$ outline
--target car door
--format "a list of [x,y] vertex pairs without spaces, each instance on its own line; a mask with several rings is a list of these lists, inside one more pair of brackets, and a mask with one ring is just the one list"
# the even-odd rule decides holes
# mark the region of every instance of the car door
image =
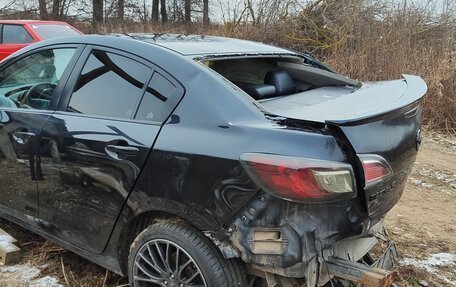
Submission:
[[0,211],[19,219],[33,223],[38,214],[38,205],[36,181],[42,176],[36,172],[37,156],[36,136],[57,105],[65,80],[69,73],[68,67],[75,61],[77,46],[56,46],[30,52],[16,59],[10,61],[0,66]]
[[124,203],[138,176],[159,131],[162,122],[176,101],[176,97],[182,96],[182,90],[176,82],[155,67],[134,56],[120,51],[97,47],[88,47],[85,53],[88,59],[76,67],[71,79],[73,83],[68,85],[60,104],[60,110],[51,116],[43,128],[40,140],[40,164],[44,179],[38,183],[40,207],[39,216],[41,222],[48,232],[71,244],[92,252],[98,253],[102,252]]
[[1,33],[0,56],[0,61],[13,53],[30,44],[35,41],[34,39],[24,26],[19,24],[2,24],[1,27]]

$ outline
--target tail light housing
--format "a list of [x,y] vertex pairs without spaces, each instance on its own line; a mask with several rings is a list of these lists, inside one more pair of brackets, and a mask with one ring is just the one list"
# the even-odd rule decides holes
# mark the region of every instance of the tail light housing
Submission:
[[378,155],[370,154],[365,154],[361,155],[358,155],[363,167],[365,184],[366,187],[369,187],[386,180],[390,178],[393,174],[392,168],[386,160],[382,157]]
[[252,153],[246,153],[241,155],[240,160],[245,169],[250,176],[261,189],[273,195],[284,199],[296,201],[311,202],[329,201],[355,197],[356,195],[356,189],[353,171],[351,166],[347,164],[336,162],[270,154]]

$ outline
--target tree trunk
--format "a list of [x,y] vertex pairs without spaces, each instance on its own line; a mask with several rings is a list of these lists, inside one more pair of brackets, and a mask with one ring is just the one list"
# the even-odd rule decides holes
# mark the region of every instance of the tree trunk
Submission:
[[67,15],[67,10],[66,12],[67,6],[67,0],[61,0],[60,4],[59,15],[60,19],[66,19],[63,17]]
[[184,9],[184,13],[185,23],[189,24],[190,22],[191,24],[191,0],[185,0]]
[[52,20],[59,20],[60,2],[60,0],[53,0],[52,3],[52,9],[51,16]]
[[168,17],[167,13],[166,0],[161,0],[161,4],[160,2],[161,8],[161,12],[162,22],[164,23],[168,22]]
[[119,21],[123,21],[124,19],[125,4],[125,0],[118,0],[117,15],[117,17]]
[[40,19],[44,20],[48,20],[49,18],[49,17],[46,5],[46,0],[39,0],[39,5]]
[[159,19],[159,0],[153,0],[152,5],[152,16],[151,16],[153,24],[154,23],[158,23]]
[[247,5],[246,7],[249,11],[252,18],[252,21],[255,26],[256,22],[255,13],[252,5],[251,0],[246,0],[246,5]]
[[103,1],[105,0],[92,0],[93,6],[93,23],[96,28],[99,27],[97,26],[103,22],[103,12],[104,14]]
[[206,29],[208,27],[210,22],[209,15],[209,5],[208,0],[203,0],[203,25]]

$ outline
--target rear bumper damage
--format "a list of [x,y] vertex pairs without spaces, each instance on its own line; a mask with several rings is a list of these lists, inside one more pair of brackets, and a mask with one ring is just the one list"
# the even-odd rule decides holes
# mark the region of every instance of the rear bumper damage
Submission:
[[397,259],[397,254],[395,246],[392,242],[379,259],[371,265],[367,265],[366,262],[360,263],[334,257],[330,258],[324,262],[320,272],[320,278],[323,273],[329,278],[335,277],[339,280],[344,280],[357,285],[360,284],[364,286],[377,287],[387,287],[400,280],[400,276],[398,271],[393,269],[395,260]]
[[263,194],[230,225],[228,236],[219,247],[226,257],[241,257],[255,274],[263,272],[265,276],[292,279],[296,282],[292,286],[324,286],[332,277],[358,282],[370,286],[381,286],[397,279],[395,272],[386,272],[391,268],[395,253],[394,244],[390,246],[375,265],[353,263],[362,260],[378,241],[386,239],[383,226],[383,219],[371,220],[361,215],[351,202],[323,205],[306,205],[282,200]]

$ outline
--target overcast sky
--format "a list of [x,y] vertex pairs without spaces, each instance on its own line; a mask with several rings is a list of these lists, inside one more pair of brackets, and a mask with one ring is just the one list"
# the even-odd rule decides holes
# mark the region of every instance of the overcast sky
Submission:
[[[209,0],[210,6],[210,15],[211,21],[218,22],[222,22],[224,17],[228,20],[232,19],[235,11],[236,3],[238,3],[237,13],[242,12],[244,0]],[[407,5],[416,5],[424,7],[430,5],[428,8],[435,10],[435,14],[440,14],[442,11],[446,3],[450,3],[453,8],[456,8],[456,0],[372,0],[370,1],[381,1],[384,3],[388,3],[391,5],[397,5],[402,4],[407,1]],[[38,0],[0,0],[0,9],[8,5],[12,5],[16,9],[23,9],[24,4],[30,8],[34,6],[37,7]],[[152,0],[129,0],[135,3],[140,7],[144,7],[145,4],[150,14]],[[304,4],[313,0],[295,0],[299,4]],[[86,0],[84,1],[90,4],[92,0]],[[259,1],[257,0],[252,0],[253,4]],[[75,10],[72,14],[77,14]],[[85,17],[91,16],[89,14]],[[109,3],[112,0],[108,0]]]

